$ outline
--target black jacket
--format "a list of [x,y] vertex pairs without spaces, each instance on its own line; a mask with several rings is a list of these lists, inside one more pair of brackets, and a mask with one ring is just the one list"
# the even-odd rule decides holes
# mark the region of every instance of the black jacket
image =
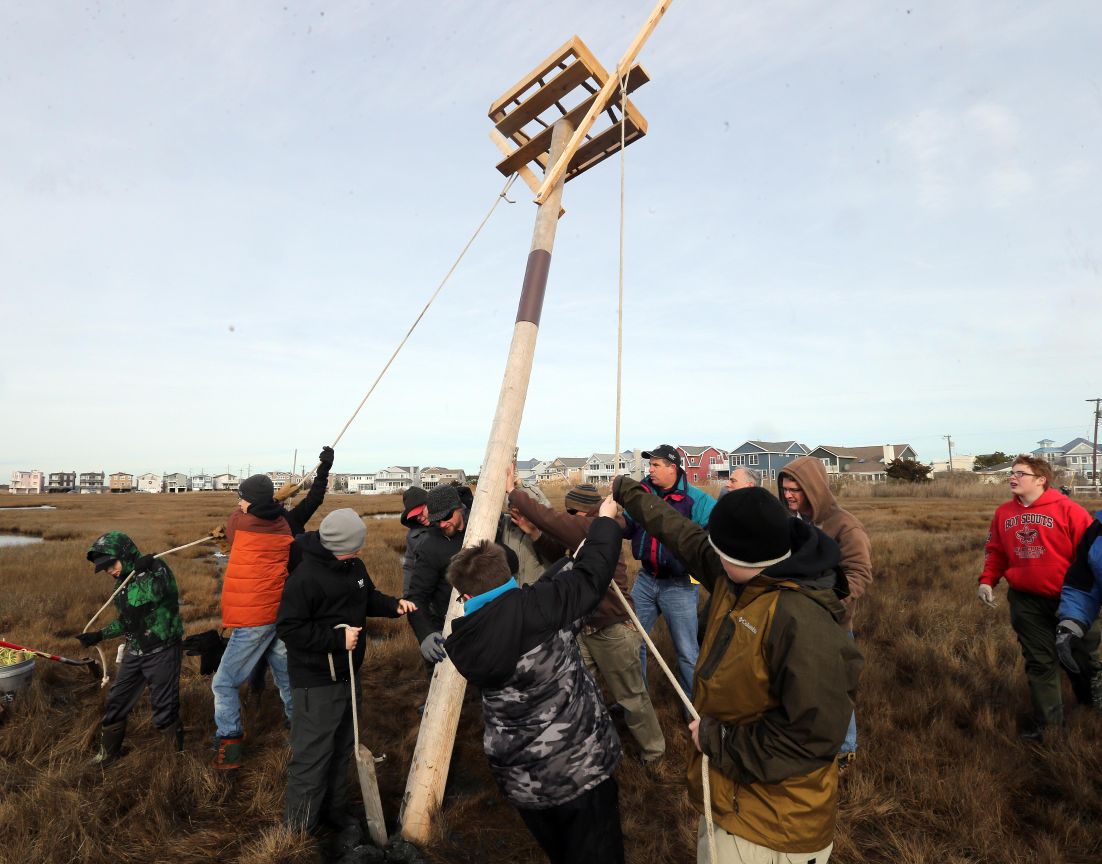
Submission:
[[[275,500],[251,505],[246,512],[261,519],[272,520],[282,517],[286,519],[293,537],[297,537],[305,532],[305,526],[323,502],[327,488],[329,472],[325,466],[320,466],[305,498],[289,511],[280,502]],[[294,569],[301,559],[301,551],[295,543],[291,549],[289,568]]]
[[[396,598],[383,594],[376,589],[362,561],[358,558],[339,560],[321,545],[318,532],[307,532],[295,540],[303,558],[287,580],[278,612],[277,633],[287,646],[289,675],[292,688],[316,687],[350,681],[344,631],[334,626],[341,623],[359,627],[364,625],[366,617],[398,617]],[[366,638],[362,635],[352,654],[354,666],[358,671],[364,658]]]

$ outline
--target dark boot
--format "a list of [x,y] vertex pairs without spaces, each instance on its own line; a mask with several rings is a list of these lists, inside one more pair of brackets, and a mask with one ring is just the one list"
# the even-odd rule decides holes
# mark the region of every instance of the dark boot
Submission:
[[111,724],[102,724],[100,730],[100,745],[99,750],[92,760],[92,764],[101,767],[106,767],[112,764],[122,756],[122,746],[126,729],[126,719]]
[[159,730],[164,736],[169,752],[174,752],[178,753],[183,751],[184,737],[184,728],[181,721],[178,719],[169,725]]

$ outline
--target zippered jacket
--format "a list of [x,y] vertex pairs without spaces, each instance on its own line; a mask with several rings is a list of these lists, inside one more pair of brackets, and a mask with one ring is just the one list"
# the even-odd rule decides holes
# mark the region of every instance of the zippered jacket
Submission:
[[[619,740],[597,687],[581,659],[576,640],[583,621],[606,594],[619,556],[622,539],[618,523],[602,516],[593,522],[586,542],[574,560],[562,559],[531,586],[502,586],[480,597],[496,595],[463,617],[455,618],[444,648],[459,672],[481,689],[485,722],[484,747],[493,773],[507,799],[517,807],[543,809],[564,804],[600,784],[614,772],[622,753]],[[478,596],[467,602],[468,609],[480,601]]]
[[324,501],[329,471],[323,466],[318,471],[305,499],[288,512],[278,500],[254,504],[244,513],[237,509],[227,519],[226,534],[231,547],[222,587],[221,604],[223,627],[245,627],[270,625],[275,622],[281,596],[290,569],[298,563],[299,553],[291,548],[294,538],[305,531],[305,525]]
[[[701,715],[700,744],[710,761],[711,806],[716,823],[730,833],[773,850],[793,854],[817,851],[832,843],[837,810],[838,774],[836,758],[849,724],[863,659],[855,644],[838,625],[845,613],[841,600],[849,589],[838,567],[840,553],[837,544],[817,528],[799,520],[790,520],[792,555],[740,586],[729,580],[705,530],[663,505],[634,481],[624,477],[614,489],[628,513],[662,541],[712,593],[707,624],[694,679],[693,704]],[[701,753],[694,752],[689,771],[689,799],[703,813]]]
[[1059,619],[1071,619],[1081,623],[1085,632],[1092,626],[1102,606],[1102,511],[1098,511],[1080,541],[1075,558],[1067,572],[1062,589],[1058,615]]
[[994,586],[1004,577],[1014,590],[1051,598],[1060,596],[1066,573],[1074,558],[1077,546],[1092,520],[1090,515],[1081,505],[1054,489],[1047,490],[1029,507],[1022,505],[1016,496],[996,509],[985,546],[985,560],[979,583]]
[[[302,554],[302,560],[288,578],[279,607],[276,625],[277,635],[286,643],[289,675],[292,688],[322,687],[337,682],[350,682],[344,630],[335,628],[339,623],[362,628],[367,617],[398,617],[397,607],[398,599],[377,591],[361,558],[339,560],[321,544],[318,532],[306,532],[295,541]],[[368,640],[363,632],[352,653],[354,669],[360,670]]]
[[[130,653],[142,655],[154,654],[178,643],[184,634],[179,610],[178,589],[172,571],[162,559],[156,559],[151,570],[135,576],[113,600],[118,617],[100,631],[105,640],[124,635],[127,649]],[[125,533],[109,532],[96,539],[87,553],[90,560],[106,554],[122,562],[122,568],[115,587],[133,573],[135,564],[141,556],[139,549]]]
[[[640,561],[642,569],[655,578],[679,578],[697,574],[686,572],[686,565],[668,550],[663,543],[629,514],[625,514],[624,537],[630,538],[633,557]],[[711,496],[688,483],[684,472],[679,468],[677,482],[668,490],[662,491],[648,482],[637,484],[645,491],[663,501],[675,511],[699,526],[706,526],[715,502]]]

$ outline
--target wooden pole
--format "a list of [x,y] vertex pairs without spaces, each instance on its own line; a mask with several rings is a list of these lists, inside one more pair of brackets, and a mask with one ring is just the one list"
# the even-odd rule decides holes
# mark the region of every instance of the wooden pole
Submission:
[[[533,362],[535,346],[564,185],[561,178],[537,213],[511,346],[474,500],[465,533],[465,548],[495,537],[505,490],[506,469],[514,453]],[[404,795],[400,816],[402,837],[415,844],[423,844],[431,837],[431,819],[442,802],[466,682],[448,659],[436,664]],[[550,163],[562,152],[573,129],[564,119],[554,125],[550,154]],[[454,590],[444,627],[445,635],[450,633],[452,619],[462,611]]]
[[551,156],[547,163],[549,167],[535,198],[536,203],[544,205],[554,187],[558,185],[564,176],[570,160],[581,145],[597,117],[607,106],[614,92],[628,71],[645,43],[671,4],[673,0],[659,0],[643,26],[630,45],[614,71],[605,82],[589,110],[580,123],[560,156]]

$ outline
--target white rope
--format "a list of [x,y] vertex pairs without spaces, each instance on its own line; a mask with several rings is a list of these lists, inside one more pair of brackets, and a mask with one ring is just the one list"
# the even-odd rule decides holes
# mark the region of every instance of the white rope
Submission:
[[[133,570],[120,584],[84,627],[82,633],[88,632],[92,625],[101,613],[112,603],[115,598],[127,585],[138,572]],[[168,550],[154,556],[155,560],[165,556],[216,538],[212,533],[200,539]],[[106,657],[98,644],[94,647],[100,657],[102,673],[101,688],[105,687],[111,678],[107,673],[108,667]]]
[[[617,330],[617,361],[614,459],[619,473],[621,445],[622,366],[623,340],[623,312],[625,257],[624,252],[625,190],[626,111],[628,72],[620,80],[621,109],[619,254]],[[619,586],[613,581],[612,586],[628,614],[691,717],[699,722],[700,716],[640,622],[634,610],[624,596]],[[718,858],[711,801],[709,772],[710,765],[708,756],[702,752],[702,792],[710,862],[717,864]]]

